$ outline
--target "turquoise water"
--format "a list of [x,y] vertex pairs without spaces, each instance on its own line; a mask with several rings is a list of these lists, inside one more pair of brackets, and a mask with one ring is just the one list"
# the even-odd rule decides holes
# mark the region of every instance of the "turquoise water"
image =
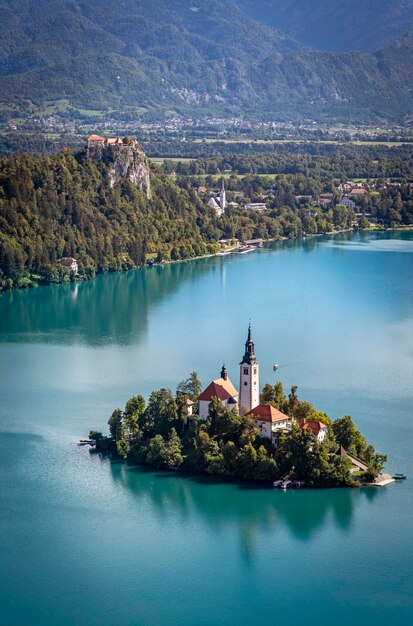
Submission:
[[388,233],[379,235],[351,235],[272,245],[269,249],[246,255],[206,259],[123,274],[104,275],[92,282],[0,295],[0,564],[0,612],[2,624],[191,625],[227,624],[408,625],[413,619],[412,575],[413,479],[380,489],[285,492],[140,470],[104,460],[75,445],[76,439],[87,434],[90,427],[102,428],[115,405],[122,405],[133,394],[175,384],[195,368],[205,383],[217,375],[224,360],[235,384],[249,317],[252,321],[256,352],[261,365],[261,383],[274,381],[273,363],[280,363],[278,375],[285,385],[299,384],[299,394],[335,418],[349,413],[378,450],[389,454],[388,471],[403,471],[413,477],[411,448],[413,441],[413,233]]

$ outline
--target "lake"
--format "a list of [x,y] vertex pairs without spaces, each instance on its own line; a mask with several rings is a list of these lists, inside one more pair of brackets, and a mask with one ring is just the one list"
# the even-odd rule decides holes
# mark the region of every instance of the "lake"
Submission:
[[[413,624],[413,463],[413,232],[351,234],[271,244],[268,248],[246,255],[209,258],[99,277],[95,281],[0,294],[0,564],[0,606],[3,625],[220,625],[235,624],[400,625]],[[76,446],[76,440],[88,434],[90,428],[105,429],[108,415],[132,395],[167,386],[174,388],[195,369],[205,385],[218,376],[224,360],[230,377],[238,387],[238,371],[250,317],[262,384],[281,379],[286,389],[297,383],[299,397],[310,401],[335,419],[349,413],[377,450],[388,454],[387,471],[408,473],[409,480],[376,489],[282,492],[253,485],[148,471],[111,462]]]

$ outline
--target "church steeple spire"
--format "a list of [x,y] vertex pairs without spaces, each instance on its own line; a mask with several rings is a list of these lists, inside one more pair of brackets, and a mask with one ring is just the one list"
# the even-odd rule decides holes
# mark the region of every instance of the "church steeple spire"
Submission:
[[249,322],[247,340],[245,344],[245,351],[243,359],[241,364],[245,363],[246,364],[251,364],[256,362],[255,350],[254,343],[252,337],[251,322]]
[[225,380],[229,379],[228,378],[228,376],[225,364],[225,362],[222,367],[221,374],[221,378]]
[[224,177],[222,177],[222,182],[220,196],[220,207],[222,212],[224,213],[227,205],[226,198],[226,193],[224,181]]

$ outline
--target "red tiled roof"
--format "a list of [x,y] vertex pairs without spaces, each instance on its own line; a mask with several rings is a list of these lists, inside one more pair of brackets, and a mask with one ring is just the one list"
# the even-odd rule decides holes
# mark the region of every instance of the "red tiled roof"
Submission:
[[238,393],[228,377],[227,379],[220,378],[211,382],[205,390],[201,394],[197,400],[205,400],[210,401],[213,397],[217,397],[221,401],[230,399],[230,398],[238,396]]
[[260,404],[249,412],[247,415],[252,417],[256,419],[256,420],[274,423],[281,421],[289,420],[290,418],[274,407],[270,405]]
[[319,421],[314,420],[310,420],[304,419],[306,420],[299,420],[299,423],[302,429],[309,429],[317,436],[322,429],[327,427],[325,425]]
[[352,188],[351,194],[355,195],[359,195],[368,193],[366,189],[358,188],[354,188],[353,190]]
[[88,137],[88,142],[91,141],[104,141],[104,138],[100,136],[96,135],[92,135]]

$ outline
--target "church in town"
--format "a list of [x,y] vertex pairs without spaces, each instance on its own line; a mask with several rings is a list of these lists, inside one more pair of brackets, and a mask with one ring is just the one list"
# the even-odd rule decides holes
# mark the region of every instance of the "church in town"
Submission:
[[290,430],[292,425],[292,419],[270,405],[260,404],[259,365],[255,352],[255,348],[252,336],[251,324],[249,325],[244,354],[240,364],[239,392],[229,378],[224,364],[222,368],[220,377],[214,380],[203,390],[198,399],[200,421],[208,420],[210,402],[213,398],[217,398],[229,410],[235,409],[236,411],[249,416],[253,419],[261,435],[273,441],[280,430]]
[[225,214],[225,211],[227,207],[226,192],[225,187],[224,178],[222,178],[221,190],[218,196],[214,197],[211,197],[208,203],[208,206],[214,209],[219,217]]

